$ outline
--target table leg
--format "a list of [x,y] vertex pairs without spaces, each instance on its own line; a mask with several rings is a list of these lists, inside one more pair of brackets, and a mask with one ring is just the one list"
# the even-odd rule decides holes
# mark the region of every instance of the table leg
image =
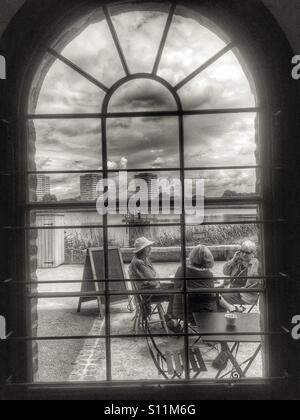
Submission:
[[[232,355],[233,353],[239,345],[239,343],[235,343],[232,348],[231,351],[228,345],[228,343],[226,343],[226,347],[228,348],[225,351],[227,355],[227,350],[228,350]],[[227,373],[220,378],[220,376],[224,369],[222,370],[220,369],[217,374],[215,379],[220,379],[218,378],[222,379],[228,375],[228,374],[232,372],[231,371]]]
[[[260,344],[257,349],[253,355],[249,360],[249,362],[243,372],[245,377],[246,377],[246,375],[251,366],[258,355],[262,348],[262,345]],[[245,363],[248,361],[244,362]]]
[[[239,365],[237,361],[233,354],[236,348],[239,348],[240,343],[236,343],[230,351],[230,349],[226,342],[226,347],[227,345],[228,349],[226,352],[235,369],[240,376],[241,378],[245,378],[247,373],[249,370],[254,361],[261,350],[262,349],[262,345],[260,344],[254,353],[251,357],[240,364]],[[217,376],[216,379],[221,379],[225,378],[229,374],[234,372],[234,368],[232,370],[228,372],[220,378],[219,377],[222,371],[219,371]],[[242,366],[243,366],[246,365],[246,369],[242,370]],[[231,358],[228,353],[229,351],[231,355]],[[235,360],[235,363],[233,363],[233,360]],[[236,367],[238,366],[239,368]]]
[[[233,355],[233,351],[235,350],[236,346],[235,344],[232,350],[231,348],[231,351],[227,343],[225,343],[226,350],[225,351],[228,357],[228,358],[232,364],[236,371],[237,371],[241,378],[244,378],[245,376],[245,375],[241,368],[236,359]],[[236,344],[238,344],[237,342]]]

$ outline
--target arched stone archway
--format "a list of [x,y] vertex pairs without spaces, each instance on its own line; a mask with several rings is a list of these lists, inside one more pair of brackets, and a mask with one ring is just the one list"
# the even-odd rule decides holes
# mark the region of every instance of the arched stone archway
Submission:
[[[291,108],[292,98],[289,94],[292,90],[287,82],[280,92],[276,90],[283,75],[287,75],[289,71],[288,51],[289,47],[281,33],[277,29],[271,19],[267,19],[269,27],[273,29],[272,34],[266,34],[266,28],[259,28],[257,16],[263,13],[268,17],[268,13],[257,4],[257,9],[252,6],[238,6],[235,2],[231,2],[228,10],[224,11],[219,3],[215,7],[206,4],[208,13],[216,13],[217,20],[224,16],[221,11],[226,14],[225,25],[232,25],[234,20],[237,26],[232,26],[237,33],[242,33],[242,29],[246,29],[246,33],[243,39],[246,55],[254,61],[253,54],[261,65],[259,70],[254,71],[257,75],[258,83],[265,94],[264,98],[269,105],[268,114],[274,116],[273,111],[281,107],[283,103],[287,105],[287,109]],[[30,6],[24,9],[24,16],[33,21],[34,31],[24,28],[24,48],[19,57],[12,51],[8,52],[10,69],[14,75],[14,79],[10,81],[6,92],[11,94],[4,112],[10,120],[18,119],[29,91],[28,81],[36,68],[42,51],[40,43],[45,35],[52,37],[57,32],[58,28],[64,26],[64,17],[60,22],[56,21],[60,13],[68,20],[67,15],[70,11],[70,2],[63,5],[53,4],[43,11],[42,8],[36,10],[36,16],[30,16]],[[277,123],[282,131],[280,132],[272,127],[274,146],[274,162],[280,156],[283,148],[282,139],[290,136],[288,128],[291,115],[284,112]],[[15,151],[18,157],[18,169],[22,171],[24,163],[22,159],[24,148],[22,136],[22,121],[20,125],[13,128],[13,133],[19,135],[18,142],[14,136]],[[274,66],[278,60],[278,55],[271,51],[267,40],[267,36],[273,39],[277,48],[282,45],[281,67]],[[19,252],[20,266],[16,268],[16,275],[20,280],[24,274],[25,255],[21,249]],[[9,29],[10,47],[17,46],[20,39],[18,35],[15,40],[13,35],[14,27]],[[14,224],[22,225],[25,217],[21,214],[22,204],[15,215]],[[78,16],[87,5],[79,1],[74,9],[74,13]],[[25,307],[22,296],[24,291],[20,286],[19,300],[25,312]],[[49,27],[54,28],[46,34],[42,32],[46,22],[49,22]],[[22,179],[19,178],[18,190],[21,194],[19,203],[22,203]],[[32,241],[32,258],[34,255],[34,243],[35,239],[33,234]],[[189,2],[192,7],[199,7],[199,2]],[[271,202],[267,212],[269,212],[272,205]],[[32,38],[32,43],[27,42]],[[36,317],[32,321],[36,323]],[[24,239],[21,234],[20,238]]]

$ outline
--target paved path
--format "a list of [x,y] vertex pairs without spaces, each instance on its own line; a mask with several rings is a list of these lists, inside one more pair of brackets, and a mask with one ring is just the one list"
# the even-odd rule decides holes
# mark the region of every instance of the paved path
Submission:
[[[105,340],[88,339],[77,342],[66,342],[65,346],[59,342],[51,343],[45,342],[41,348],[39,360],[41,379],[49,378],[54,381],[102,381],[106,379],[106,361]],[[81,314],[76,314],[78,298],[62,299],[40,299],[39,304],[39,335],[102,335],[104,331],[104,322],[99,319],[95,301],[85,305]],[[112,339],[112,361],[113,379],[125,380],[142,379],[155,379],[159,378],[156,370],[149,355],[145,339],[136,339],[133,335],[132,339]],[[38,270],[38,277],[40,281],[53,280],[58,280],[56,285],[39,285],[39,292],[67,292],[80,290],[80,284],[61,284],[59,280],[81,280],[83,271],[83,266],[64,265],[55,269],[43,270]],[[128,313],[127,303],[111,306],[111,334],[131,334],[133,313]],[[178,264],[174,263],[155,264],[160,277],[167,277],[175,274]],[[251,370],[250,376],[261,376],[261,362],[260,357]],[[204,377],[213,377],[215,372],[211,367],[211,360],[216,355],[210,351],[207,364],[210,371]],[[222,276],[223,262],[217,262],[214,269],[215,276]],[[184,345],[178,340],[170,339],[164,344],[175,346]],[[251,344],[241,350],[241,355],[247,355],[251,349]]]
[[[90,340],[86,340],[74,364],[74,368],[69,377],[69,381],[73,382],[80,381],[90,381],[88,382],[102,381],[106,379],[106,358],[104,340],[98,339],[95,340],[91,339]],[[104,332],[104,321],[97,319],[94,323],[89,335],[102,335]]]

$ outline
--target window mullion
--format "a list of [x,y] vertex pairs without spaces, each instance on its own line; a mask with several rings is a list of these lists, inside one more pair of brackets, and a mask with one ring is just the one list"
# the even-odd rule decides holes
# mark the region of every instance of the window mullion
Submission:
[[[111,357],[110,318],[110,295],[109,272],[109,261],[108,254],[109,250],[108,243],[108,220],[107,215],[103,215],[103,242],[104,256],[105,288],[105,324],[106,346],[106,375],[107,381],[112,381],[112,362]],[[102,148],[103,170],[103,178],[107,180],[108,174],[108,167],[107,144],[107,121],[104,116],[102,119]]]
[[224,48],[218,53],[197,69],[187,77],[181,82],[175,86],[175,90],[177,91],[181,89],[182,87],[188,83],[198,75],[205,70],[232,49],[235,45],[236,44],[232,42]]
[[66,65],[71,68],[89,81],[107,93],[109,89],[103,84],[92,76],[87,73],[69,60],[51,48],[50,47],[47,51]]
[[159,66],[165,46],[170,29],[172,23],[176,8],[176,3],[173,3],[170,10],[166,24],[163,34],[162,38],[157,55],[153,69],[152,74],[156,75],[158,71]]
[[[186,229],[185,206],[185,172],[184,165],[185,161],[184,148],[184,125],[183,116],[179,116],[179,142],[180,164],[180,171],[182,202],[181,227],[181,256],[183,272],[184,283],[183,287],[184,301],[184,333],[188,334],[189,330],[188,323],[188,291],[186,275]],[[188,335],[185,335],[184,340],[185,369],[185,375],[187,380],[191,379],[190,378],[189,365],[189,339]]]
[[107,6],[103,6],[103,11],[112,36],[119,55],[122,65],[126,75],[128,76],[130,75],[130,71],[127,62],[122,48],[115,28],[108,10]]

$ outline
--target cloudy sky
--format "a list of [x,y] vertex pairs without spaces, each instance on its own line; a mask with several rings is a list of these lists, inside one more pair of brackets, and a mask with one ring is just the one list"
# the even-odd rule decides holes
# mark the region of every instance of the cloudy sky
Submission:
[[[187,167],[255,165],[255,113],[184,117],[185,140],[185,161]],[[179,167],[178,121],[177,117],[149,118],[109,119],[107,125],[109,169],[114,169]],[[97,170],[102,168],[101,143],[101,121],[83,119],[79,120],[38,120],[34,121],[36,132],[36,169],[46,171],[73,170]],[[179,91],[185,109],[210,109],[255,106],[255,98],[251,90],[250,85],[234,52],[229,52]],[[226,43],[210,30],[193,20],[176,15],[173,20],[160,65],[158,74],[173,85],[177,84],[224,47]],[[100,113],[104,95],[103,91],[57,59],[49,70],[41,90],[36,113]],[[131,12],[112,17],[131,72],[151,72],[167,17],[165,13],[141,12]],[[111,86],[125,75],[106,21],[91,25],[67,46],[62,54],[107,86]],[[108,111],[128,111],[175,110],[176,106],[173,98],[165,88],[156,82],[148,80],[135,80],[124,85],[113,95]],[[245,171],[215,171],[196,174],[207,179],[207,195],[221,196],[226,189],[240,192],[253,192],[255,183],[255,172]],[[51,181],[52,193],[61,198],[71,198],[79,195],[79,176],[52,175]]]

